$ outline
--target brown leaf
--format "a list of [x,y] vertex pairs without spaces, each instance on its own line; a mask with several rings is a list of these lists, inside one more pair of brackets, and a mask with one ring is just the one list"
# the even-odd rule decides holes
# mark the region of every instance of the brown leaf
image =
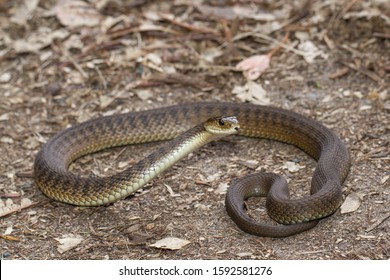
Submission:
[[150,245],[150,247],[160,248],[163,249],[176,250],[180,249],[186,245],[190,243],[191,242],[187,240],[174,237],[168,237],[158,241],[153,244]]
[[61,254],[74,248],[80,244],[84,239],[83,237],[76,235],[71,234],[67,234],[60,238],[53,238],[56,240],[60,243],[57,248],[58,252]]
[[55,8],[55,12],[57,17],[61,24],[68,27],[74,27],[87,26],[89,27],[96,26],[101,22],[102,16],[92,5],[87,3],[83,1],[73,0],[59,0]]
[[255,55],[245,59],[236,65],[236,68],[243,71],[245,77],[249,80],[256,80],[265,70],[269,68],[270,60],[270,55]]
[[355,211],[359,208],[361,203],[361,199],[359,195],[355,193],[350,193],[346,198],[344,202],[341,206],[341,214],[350,213]]
[[25,25],[27,22],[32,16],[32,14],[38,5],[39,1],[40,0],[24,0],[22,4],[18,5],[14,10],[13,8],[13,15],[11,18],[11,22],[13,22],[20,25]]

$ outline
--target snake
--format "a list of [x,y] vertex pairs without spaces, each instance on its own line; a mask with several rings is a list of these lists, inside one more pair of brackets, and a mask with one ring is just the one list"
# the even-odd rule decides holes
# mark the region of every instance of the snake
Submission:
[[[287,237],[307,230],[313,227],[322,219],[334,213],[340,206],[343,200],[342,185],[349,172],[350,166],[350,158],[348,149],[341,139],[331,130],[316,120],[282,108],[244,103],[206,102],[197,102],[139,111],[100,117],[68,127],[56,134],[43,145],[35,158],[33,171],[35,184],[48,197],[61,202],[81,206],[96,206],[110,204],[133,194],[175,163],[203,145],[229,135],[236,134],[240,136],[270,139],[296,146],[318,162],[311,179],[310,195],[290,199],[287,181],[280,175],[271,173],[257,173],[233,180],[226,193],[225,203],[227,213],[241,230],[252,235],[271,237]],[[107,177],[91,176],[83,176],[69,170],[70,165],[80,157],[113,147],[146,143],[164,140],[162,145],[155,149],[151,154],[125,170]],[[260,222],[247,213],[245,201],[253,196],[263,196],[266,200],[265,204],[268,214],[274,222]]]

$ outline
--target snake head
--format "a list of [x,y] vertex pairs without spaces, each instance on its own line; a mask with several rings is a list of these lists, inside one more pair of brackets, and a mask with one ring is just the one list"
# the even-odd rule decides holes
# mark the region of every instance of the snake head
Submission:
[[216,117],[208,119],[204,124],[204,128],[210,133],[222,136],[226,135],[235,134],[239,131],[240,127],[239,123],[236,117],[235,116],[232,116],[228,117]]

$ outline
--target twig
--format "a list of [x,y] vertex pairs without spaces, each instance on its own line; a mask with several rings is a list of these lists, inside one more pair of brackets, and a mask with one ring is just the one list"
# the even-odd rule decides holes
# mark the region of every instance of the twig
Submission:
[[323,249],[325,250],[310,251],[308,251],[298,252],[298,255],[302,255],[313,254],[325,253],[331,251],[329,250]]
[[388,214],[386,215],[381,219],[378,221],[373,225],[364,231],[369,232],[375,229],[376,228],[386,220],[389,218],[390,218],[390,213],[386,213]]
[[237,41],[247,37],[257,37],[270,42],[274,43],[279,44],[279,46],[298,55],[302,56],[306,56],[306,53],[298,50],[288,45],[287,45],[281,41],[275,39],[269,36],[256,31],[252,32],[242,33],[233,38],[233,41]]
[[380,33],[376,32],[372,34],[374,35],[372,36],[385,39],[390,39],[390,33]]
[[350,69],[348,67],[344,67],[340,69],[330,74],[329,73],[329,78],[332,79],[336,79],[345,75],[349,72]]
[[197,32],[202,33],[210,33],[216,36],[221,36],[217,33],[212,29],[207,28],[199,27],[183,22],[177,20],[177,19],[169,17],[168,15],[163,14],[159,14],[159,16],[165,20],[166,20],[173,24],[186,29]]
[[288,31],[285,36],[281,42],[273,49],[268,53],[268,56],[271,57],[282,47],[282,44],[286,44],[285,43],[288,39],[289,35]]
[[95,67],[95,69],[98,74],[98,75],[102,82],[102,84],[105,90],[107,90],[108,86],[107,88],[107,82],[103,75],[102,74],[99,68],[97,67]]
[[37,202],[35,202],[24,206],[20,206],[18,207],[12,208],[8,211],[0,213],[0,217],[3,217],[9,215],[13,213],[18,212],[22,210],[30,207],[35,206],[41,203],[41,201]]
[[375,74],[375,73],[365,69],[362,69],[358,68],[354,65],[353,64],[341,61],[340,63],[347,67],[352,69],[364,75],[381,84],[383,83],[383,82],[382,78]]
[[0,234],[0,238],[2,238],[9,241],[20,241],[20,239],[16,237],[14,237],[10,235]]
[[19,178],[34,178],[33,172],[31,171],[29,172],[17,172],[15,175]]
[[206,65],[208,64],[203,65],[197,64],[199,65],[195,65],[176,63],[171,63],[173,64],[167,63],[168,66],[172,66],[178,69],[183,70],[194,70],[194,71],[206,69],[207,70],[224,71],[228,71],[241,72],[241,70],[239,70],[235,67],[230,66],[218,65]]
[[16,192],[17,193],[7,193],[3,192],[5,193],[0,193],[0,197],[3,198],[17,198],[21,196],[21,194]]
[[70,54],[65,53],[65,57],[70,60],[70,61],[73,65],[80,73],[84,79],[88,79],[89,77],[88,75],[82,68],[73,58]]
[[340,20],[339,19],[341,18],[351,9],[353,5],[359,1],[360,0],[351,0],[345,4],[342,9],[339,13],[334,13],[332,17],[328,22],[328,27],[330,27],[334,26],[335,22]]

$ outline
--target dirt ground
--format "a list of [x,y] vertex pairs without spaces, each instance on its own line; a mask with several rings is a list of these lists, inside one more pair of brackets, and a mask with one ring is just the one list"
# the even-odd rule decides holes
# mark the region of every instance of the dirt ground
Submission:
[[[12,1],[0,0],[0,254],[3,259],[390,259],[390,3],[384,0],[308,1],[249,0],[101,1]],[[336,132],[349,148],[353,165],[342,190],[347,204],[312,230],[287,238],[277,239],[252,236],[239,230],[227,215],[224,206],[224,190],[235,177],[259,171],[275,172],[287,177],[294,196],[307,195],[315,162],[296,148],[272,141],[233,137],[208,145],[193,153],[134,195],[106,207],[84,208],[68,205],[49,199],[34,185],[32,175],[34,159],[42,144],[57,132],[69,126],[95,117],[202,100],[214,100],[261,103],[289,109],[318,120]],[[82,174],[110,175],[122,170],[148,154],[159,144],[148,144],[113,149],[79,159],[71,168]],[[235,67],[241,61],[254,55],[265,55],[271,53],[271,62],[260,77],[251,80]],[[168,237],[174,237],[190,242],[176,250],[156,248],[154,243]],[[251,216],[264,214],[264,199],[248,201]]]

